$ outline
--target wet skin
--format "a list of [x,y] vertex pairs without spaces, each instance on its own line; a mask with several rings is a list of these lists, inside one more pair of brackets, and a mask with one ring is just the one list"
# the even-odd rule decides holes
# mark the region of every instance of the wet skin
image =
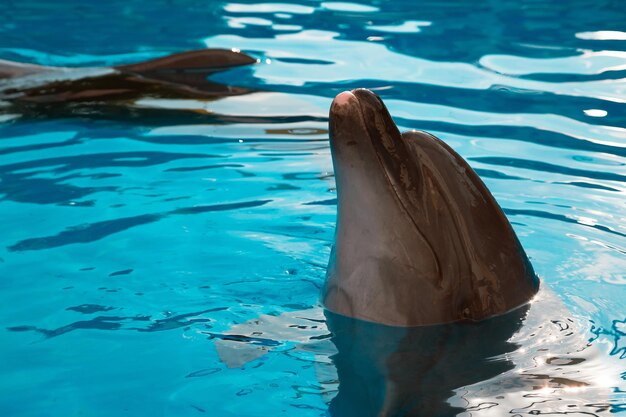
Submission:
[[380,98],[371,91],[361,89],[338,94],[330,109],[330,135],[338,198],[338,213],[334,248],[331,254],[321,301],[332,312],[349,317],[387,325],[409,327],[465,321],[477,321],[508,312],[528,302],[538,291],[539,281],[509,222],[488,189],[468,164],[444,142],[425,132],[412,131],[401,134]]

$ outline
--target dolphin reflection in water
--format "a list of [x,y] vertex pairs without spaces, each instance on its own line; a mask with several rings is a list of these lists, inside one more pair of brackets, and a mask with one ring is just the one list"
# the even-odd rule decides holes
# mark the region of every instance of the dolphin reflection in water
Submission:
[[238,367],[290,342],[293,349],[312,353],[328,404],[328,414],[334,417],[368,417],[417,416],[424,417],[525,415],[552,412],[611,413],[613,405],[605,393],[616,381],[598,377],[609,368],[584,337],[585,327],[573,319],[556,296],[544,288],[538,296],[539,281],[508,220],[480,178],[458,154],[440,140],[424,132],[400,133],[380,98],[366,89],[338,94],[331,107],[329,124],[338,198],[338,216],[335,240],[322,293],[322,308],[266,316],[238,325],[222,334],[212,333],[220,359],[230,367]]
[[442,417],[453,416],[466,410],[463,403],[452,404],[448,402],[457,389],[485,381],[513,369],[515,365],[505,357],[519,347],[509,341],[521,325],[528,308],[523,307],[509,313],[478,322],[458,323],[411,327],[393,327],[351,318],[326,312],[327,325],[337,352],[331,359],[337,370],[339,384],[337,396],[330,402],[330,415],[335,416],[421,416]]

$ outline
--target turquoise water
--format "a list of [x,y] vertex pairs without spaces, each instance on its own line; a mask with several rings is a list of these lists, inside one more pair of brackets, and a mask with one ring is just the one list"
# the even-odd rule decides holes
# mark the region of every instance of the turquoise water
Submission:
[[[154,118],[112,118],[105,115],[27,118],[0,114],[0,352],[0,411],[7,416],[196,416],[325,416],[337,385],[320,377],[319,364],[328,364],[333,354],[300,349],[296,342],[277,338],[266,356],[229,369],[216,350],[216,335],[263,314],[278,315],[316,307],[334,232],[335,194],[327,131],[327,111],[335,93],[363,86],[378,92],[401,128],[427,130],[444,139],[475,168],[506,212],[542,280],[581,325],[581,332],[622,377],[626,372],[626,72],[626,8],[621,1],[527,2],[340,2],[240,3],[181,1],[42,2],[5,0],[0,11],[0,58],[49,65],[88,66],[121,64],[200,47],[237,48],[259,59],[258,65],[217,74],[213,80],[252,89],[250,94],[211,101],[144,99],[133,106],[171,109]],[[625,410],[626,400],[613,384],[605,388],[614,413]]]

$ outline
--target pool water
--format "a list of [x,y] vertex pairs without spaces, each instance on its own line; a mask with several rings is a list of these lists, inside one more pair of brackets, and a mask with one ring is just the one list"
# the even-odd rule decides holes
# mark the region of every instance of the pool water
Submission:
[[[249,94],[212,101],[143,99],[132,106],[165,110],[152,118],[115,118],[104,115],[26,118],[4,112],[0,117],[0,413],[5,416],[325,416],[338,384],[320,377],[320,367],[332,367],[332,350],[301,349],[299,334],[273,340],[266,355],[230,368],[219,354],[215,341],[232,327],[264,315],[293,318],[292,313],[316,308],[334,233],[336,193],[328,144],[327,116],[332,97],[343,90],[366,86],[381,95],[401,129],[424,129],[447,141],[481,176],[507,214],[543,283],[562,303],[567,315],[581,324],[579,332],[618,378],[626,376],[626,8],[622,1],[520,2],[451,2],[374,1],[357,3],[308,1],[269,3],[174,0],[169,1],[47,2],[4,0],[0,13],[0,59],[64,66],[94,66],[120,64],[202,47],[238,48],[260,60],[256,65],[216,74],[213,80],[254,90]],[[602,415],[626,410],[623,385],[608,384],[600,401],[608,407],[579,406],[571,415]],[[517,415],[535,414],[561,406],[555,396],[519,410]]]

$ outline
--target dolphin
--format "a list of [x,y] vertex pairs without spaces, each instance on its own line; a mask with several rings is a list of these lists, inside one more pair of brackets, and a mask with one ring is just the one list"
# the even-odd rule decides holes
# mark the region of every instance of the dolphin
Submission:
[[23,114],[34,113],[57,113],[78,108],[87,108],[91,105],[128,103],[144,97],[161,98],[191,98],[212,100],[221,97],[248,93],[248,89],[214,83],[206,79],[212,74],[232,68],[257,63],[256,59],[237,51],[222,49],[204,49],[179,53],[143,62],[111,67],[92,67],[76,68],[43,66],[0,60],[0,101],[5,109]]
[[539,289],[539,279],[505,215],[481,179],[463,159],[443,141],[425,132],[411,131],[401,134],[381,99],[368,89],[341,92],[331,104],[329,125],[331,150],[337,190],[338,211],[334,246],[331,253],[321,300],[325,308],[340,315],[391,326],[420,326],[466,321],[478,321],[509,312],[529,302]]
[[590,344],[586,334],[588,324],[570,314],[556,294],[545,288],[538,294],[539,281],[509,222],[484,184],[462,158],[443,142],[425,132],[409,132],[401,135],[381,100],[368,90],[339,93],[330,108],[331,149],[338,195],[338,215],[336,236],[321,297],[324,306],[315,305],[306,310],[268,313],[220,332],[204,331],[214,342],[217,355],[227,368],[240,368],[269,354],[284,355],[311,362],[315,369],[320,397],[328,406],[328,417],[404,417],[495,416],[543,412],[610,413],[616,410],[610,388],[623,385],[615,370],[621,368]]

